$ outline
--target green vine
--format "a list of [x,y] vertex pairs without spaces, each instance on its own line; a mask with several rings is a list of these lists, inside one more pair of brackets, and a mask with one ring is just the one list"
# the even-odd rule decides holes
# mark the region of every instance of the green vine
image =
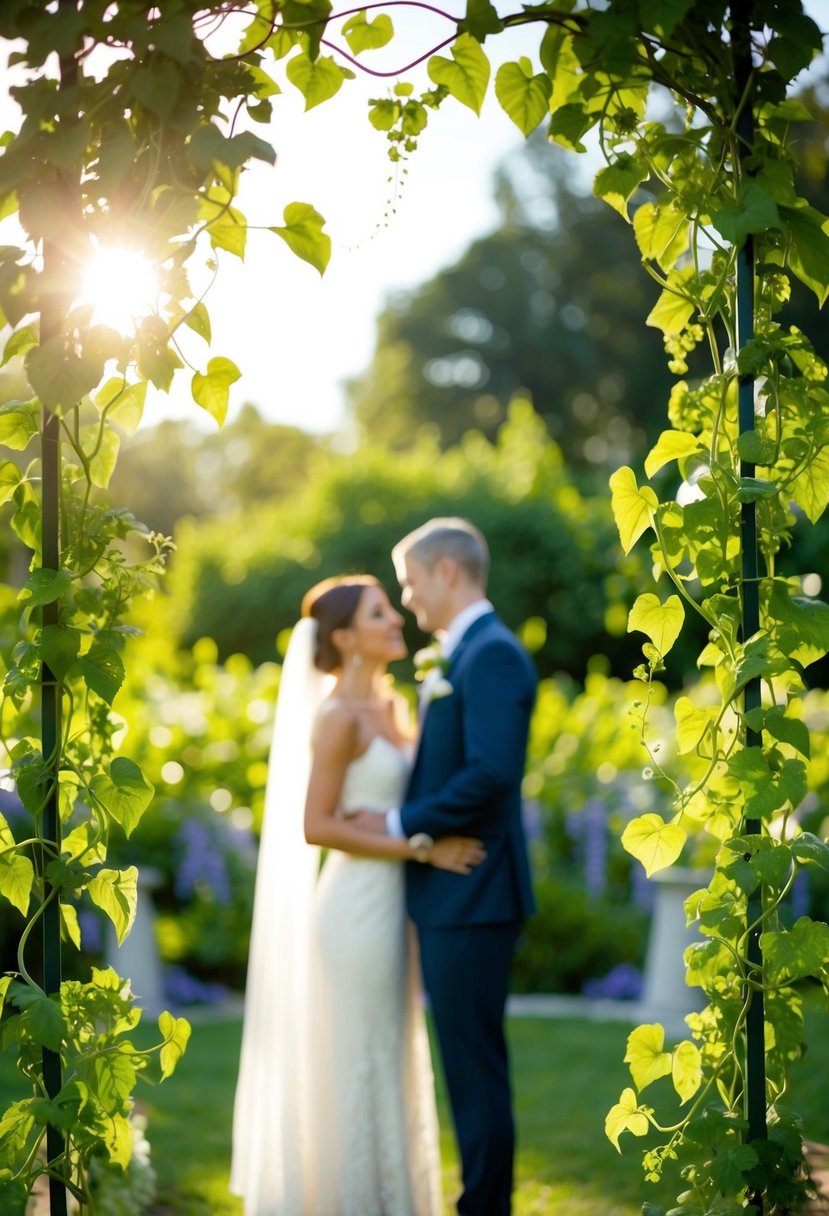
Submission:
[[[500,16],[488,0],[469,0],[462,19],[425,4],[454,27],[426,55],[406,48],[404,71],[425,60],[431,86],[419,95],[403,80],[370,102],[369,121],[388,138],[392,161],[412,154],[432,112],[451,97],[479,114],[492,74],[483,44],[509,27],[537,26],[537,58],[500,64],[493,83],[498,102],[525,136],[544,123],[556,143],[580,153],[593,132],[605,159],[593,189],[632,226],[645,269],[662,290],[648,321],[662,331],[672,371],[686,377],[690,352],[706,347],[712,371],[699,381],[678,380],[668,406],[670,424],[645,460],[646,485],[628,468],[612,475],[613,507],[625,553],[650,531],[655,574],[670,593],[639,596],[628,626],[647,635],[639,677],[649,686],[692,613],[705,621],[710,637],[698,661],[706,677],[676,703],[678,767],[667,776],[675,798],[670,819],[651,812],[629,823],[622,843],[652,873],[674,863],[691,840],[707,839],[715,854],[714,877],[687,903],[706,940],[686,952],[688,982],[704,989],[709,1006],[689,1019],[690,1038],[667,1050],[662,1026],[639,1026],[627,1043],[632,1082],[607,1117],[607,1136],[657,1134],[643,1158],[647,1179],[678,1160],[685,1184],[676,1214],[793,1211],[804,1197],[801,1128],[785,1105],[788,1065],[802,1052],[802,981],[828,986],[829,926],[804,918],[786,929],[779,910],[800,866],[829,867],[829,845],[797,827],[794,813],[805,793],[809,738],[800,710],[805,668],[829,651],[829,609],[775,569],[799,512],[815,522],[829,503],[826,369],[804,335],[779,320],[794,276],[824,301],[829,293],[829,221],[798,194],[791,128],[811,115],[788,91],[823,43],[798,0],[675,0],[662,4],[554,0]],[[14,1203],[26,1196],[38,1174],[50,1174],[91,1208],[86,1177],[96,1154],[126,1164],[133,1082],[150,1060],[128,1040],[140,1012],[113,971],[47,992],[28,963],[33,929],[58,906],[64,936],[78,945],[77,902],[89,898],[107,912],[122,939],[135,912],[136,870],[105,867],[110,831],[132,832],[152,800],[152,785],[116,747],[122,725],[112,707],[124,678],[130,600],[153,588],[169,546],[103,497],[117,458],[120,433],[137,427],[148,382],[166,392],[185,366],[177,334],[183,325],[210,343],[207,290],[190,285],[191,264],[244,255],[248,221],[235,204],[241,174],[251,158],[274,162],[272,144],[242,125],[268,123],[282,86],[299,89],[308,109],[334,97],[362,57],[392,42],[394,0],[334,14],[328,0],[267,0],[205,9],[192,0],[34,3],[7,0],[0,15],[0,36],[24,47],[12,55],[21,125],[1,138],[0,216],[18,215],[24,238],[0,250],[0,309],[11,330],[4,358],[22,357],[33,397],[0,406],[0,441],[19,455],[0,464],[0,500],[12,503],[12,528],[34,557],[19,603],[24,626],[6,662],[0,730],[11,776],[32,823],[18,841],[0,819],[0,894],[27,915],[16,974],[0,978],[4,1045],[14,1042],[33,1095],[9,1108],[0,1122],[0,1184]],[[159,272],[157,300],[125,338],[78,303],[83,266],[95,247],[123,243],[143,254]],[[42,465],[28,448],[57,429],[62,449],[60,561],[41,561]],[[331,253],[322,218],[310,203],[293,203],[270,229],[321,273]],[[216,355],[190,376],[193,399],[221,423],[238,368]],[[762,994],[766,1025],[764,1135],[753,1133],[746,1045]],[[755,263],[754,336],[744,342],[737,321],[737,263],[750,243]],[[47,755],[31,723],[32,706],[58,684],[61,731]],[[660,1077],[670,1077],[681,1107],[673,1122],[660,1122],[640,1093]],[[161,1016],[160,1068],[168,1076],[186,1043],[186,1023]],[[745,575],[744,506],[754,503],[762,572]],[[741,425],[739,396],[751,378],[757,386],[753,426]],[[744,609],[756,587],[760,626],[743,636]],[[667,469],[676,469],[690,491],[678,501],[665,490]],[[672,100],[670,119],[659,121],[647,105],[654,91]],[[232,54],[216,49],[240,17],[246,26]],[[43,1051],[61,1060],[60,1088],[45,1078]],[[61,831],[43,829],[54,794],[59,796]],[[58,1150],[38,1155],[45,1128],[59,1135]],[[741,32],[749,38],[747,74],[737,63]]]
[[[710,635],[699,665],[712,676],[677,702],[678,771],[666,773],[649,750],[652,767],[675,793],[672,816],[649,813],[630,821],[621,839],[650,875],[669,866],[695,841],[708,841],[715,874],[686,905],[706,940],[686,952],[688,982],[704,989],[709,1007],[688,1019],[690,1037],[667,1050],[663,1026],[641,1025],[629,1038],[627,1056],[633,1082],[607,1116],[606,1133],[617,1148],[623,1132],[660,1137],[644,1154],[645,1177],[656,1182],[666,1162],[680,1162],[685,1185],[674,1214],[796,1211],[808,1192],[799,1121],[784,1105],[788,1066],[803,1050],[802,982],[812,980],[828,988],[829,926],[802,918],[786,929],[779,912],[801,866],[829,867],[828,843],[798,828],[793,814],[806,793],[809,735],[802,718],[803,669],[829,651],[829,606],[801,594],[799,580],[778,576],[774,559],[795,525],[792,503],[814,523],[829,503],[825,370],[805,336],[777,320],[795,276],[823,302],[829,292],[829,221],[798,195],[790,128],[811,115],[787,88],[823,45],[819,30],[798,5],[702,3],[685,0],[649,12],[634,0],[615,0],[600,11],[576,3],[535,6],[501,19],[489,3],[470,3],[449,58],[434,56],[427,67],[431,82],[479,113],[491,72],[481,43],[512,23],[542,22],[537,69],[528,58],[501,65],[495,77],[496,98],[525,135],[547,120],[551,139],[577,152],[594,130],[606,162],[593,189],[631,225],[646,270],[662,289],[648,322],[662,330],[671,370],[683,377],[689,355],[704,341],[713,370],[694,385],[681,379],[670,396],[670,423],[645,461],[646,486],[627,468],[612,476],[613,507],[625,553],[650,530],[655,575],[672,593],[640,595],[630,612],[629,629],[645,633],[644,663],[635,673],[649,686],[645,708],[635,711],[645,744],[650,685],[691,614],[702,618]],[[752,338],[741,343],[737,292],[738,262],[750,241],[756,287]],[[681,1107],[667,1126],[639,1094],[661,1077],[670,1077]],[[746,503],[753,505],[763,570],[752,575],[743,531]],[[369,117],[400,143],[402,106],[392,100]],[[749,377],[759,387],[752,425],[741,424],[738,385]],[[657,122],[647,107],[654,86],[674,96],[674,120]],[[692,489],[684,502],[656,493],[672,466]],[[759,628],[743,632],[752,587],[759,601]],[[752,1049],[756,1055],[759,1012],[760,1094],[752,1094]],[[741,37],[748,40],[749,71],[739,61]]]
[[[0,215],[18,218],[20,237],[0,250],[0,324],[11,326],[2,361],[22,360],[32,396],[0,405],[0,439],[10,457],[0,462],[0,502],[11,504],[10,527],[31,554],[30,573],[17,598],[17,636],[4,655],[0,738],[7,772],[29,821],[18,837],[0,815],[0,895],[27,918],[18,946],[17,971],[0,978],[3,1048],[13,1045],[31,1095],[10,1105],[0,1120],[0,1209],[20,1211],[39,1176],[48,1177],[60,1211],[66,1189],[86,1210],[95,1211],[89,1180],[99,1157],[127,1169],[132,1151],[131,1115],[137,1077],[168,1078],[187,1044],[189,1024],[165,1012],[159,1018],[160,1041],[153,1050],[139,1049],[131,1038],[141,1016],[128,984],[111,969],[93,970],[90,981],[54,980],[55,936],[80,949],[79,908],[89,900],[108,916],[121,943],[136,916],[137,867],[107,867],[107,846],[113,830],[129,837],[152,802],[154,789],[137,764],[118,751],[125,727],[115,708],[129,659],[130,609],[135,598],[154,591],[171,544],[105,498],[122,437],[140,423],[148,383],[165,392],[186,366],[179,340],[182,325],[210,344],[207,290],[191,286],[191,266],[205,266],[212,283],[220,255],[244,255],[247,220],[234,204],[241,174],[250,159],[275,160],[272,145],[241,123],[267,123],[277,88],[255,50],[224,60],[207,47],[228,13],[174,0],[164,5],[101,3],[6,3],[0,16],[0,37],[11,42],[12,95],[22,111],[19,129],[2,137]],[[93,254],[112,246],[142,257],[158,276],[154,297],[123,334],[83,302],[82,277]],[[294,203],[271,228],[297,254],[323,271],[331,248],[320,217],[309,204]],[[190,371],[193,400],[221,424],[238,370],[230,359],[214,356]],[[41,705],[53,712],[54,741],[39,736],[35,719]]]

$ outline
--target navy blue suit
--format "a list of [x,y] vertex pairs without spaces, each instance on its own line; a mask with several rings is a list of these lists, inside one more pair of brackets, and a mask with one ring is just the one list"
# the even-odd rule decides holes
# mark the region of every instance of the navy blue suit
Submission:
[[461,1216],[509,1216],[511,1200],[514,1134],[503,1018],[511,959],[522,920],[534,910],[527,853],[521,818],[521,786],[536,680],[530,658],[495,614],[490,612],[473,622],[454,651],[447,674],[453,694],[430,701],[426,709],[419,745],[400,819],[407,837],[422,831],[436,838],[454,833],[479,837],[485,844],[487,859],[468,877],[414,862],[406,866],[407,909],[418,929],[424,980],[433,1012],[462,1161],[464,1191],[457,1207]]

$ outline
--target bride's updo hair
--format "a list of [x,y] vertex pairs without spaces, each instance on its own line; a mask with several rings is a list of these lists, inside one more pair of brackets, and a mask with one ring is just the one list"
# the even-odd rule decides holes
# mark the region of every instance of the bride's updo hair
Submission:
[[379,580],[369,575],[348,575],[324,580],[310,589],[303,598],[300,615],[314,619],[318,625],[317,642],[314,663],[319,670],[329,673],[342,666],[342,656],[331,638],[335,630],[350,627],[366,586],[380,586]]

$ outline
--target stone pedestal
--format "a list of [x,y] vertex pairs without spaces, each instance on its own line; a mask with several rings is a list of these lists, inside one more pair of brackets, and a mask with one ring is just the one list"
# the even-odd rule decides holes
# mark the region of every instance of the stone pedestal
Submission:
[[692,893],[707,885],[710,875],[705,871],[673,867],[653,876],[656,892],[649,936],[642,997],[639,1013],[641,1022],[662,1022],[669,1035],[684,1035],[688,1032],[683,1019],[687,1013],[702,1009],[706,1002],[702,989],[687,986],[685,979],[684,952],[687,946],[702,938],[695,926],[687,927],[684,902]]
[[134,923],[123,944],[119,946],[111,923],[106,923],[105,954],[107,963],[115,969],[122,978],[130,980],[132,991],[148,1016],[155,1017],[169,1005],[164,993],[163,974],[156,941],[154,924],[155,918],[152,891],[161,885],[162,873],[152,867],[139,868],[137,890],[137,908]]

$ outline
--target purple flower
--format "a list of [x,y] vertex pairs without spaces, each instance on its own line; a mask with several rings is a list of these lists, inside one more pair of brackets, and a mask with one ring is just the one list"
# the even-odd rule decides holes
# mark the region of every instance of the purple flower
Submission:
[[542,808],[539,802],[525,799],[522,804],[522,817],[524,830],[528,840],[540,840],[542,836]]
[[210,888],[218,904],[227,905],[232,896],[225,858],[213,832],[204,822],[196,818],[189,818],[183,822],[176,837],[182,848],[182,855],[175,881],[175,893],[182,899],[192,898],[201,884]]
[[607,825],[607,811],[605,805],[601,800],[595,798],[587,801],[580,811],[567,813],[566,822],[567,833],[574,842],[576,855],[581,860],[586,890],[591,895],[599,897],[604,893],[607,883],[608,848]]
[[790,892],[789,898],[792,922],[796,922],[801,917],[809,914],[809,877],[804,868],[800,868],[795,877]]
[[29,817],[16,793],[10,790],[4,788],[0,788],[0,812],[11,825],[15,822],[20,823],[29,819]]
[[81,907],[78,911],[78,919],[83,947],[87,952],[98,953],[103,949],[103,939],[101,921],[99,915],[90,909]]
[[652,910],[655,899],[655,885],[649,880],[643,867],[637,864],[633,866],[631,873],[632,895],[632,901],[635,907],[647,912]]
[[606,885],[607,861],[607,831],[605,807],[602,802],[592,798],[585,806],[583,811],[585,828],[583,841],[584,855],[584,874],[586,890],[592,895],[599,896],[604,892]]
[[582,993],[592,999],[627,1000],[638,1000],[641,995],[643,982],[641,973],[633,964],[622,963],[615,966],[604,978],[588,980],[583,986]]
[[195,1004],[218,1004],[227,998],[227,989],[221,984],[204,982],[178,966],[168,966],[165,971],[165,989],[167,998],[175,1007]]

